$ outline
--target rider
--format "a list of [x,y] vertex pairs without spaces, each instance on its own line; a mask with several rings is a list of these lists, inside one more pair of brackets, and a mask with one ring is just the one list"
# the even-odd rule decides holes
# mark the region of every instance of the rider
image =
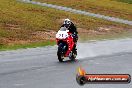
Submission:
[[62,26],[60,27],[66,27],[69,31],[70,32],[72,33],[74,44],[75,42],[75,50],[76,48],[76,44],[78,39],[78,35],[76,34],[78,34],[77,29],[76,27],[70,19],[65,19]]

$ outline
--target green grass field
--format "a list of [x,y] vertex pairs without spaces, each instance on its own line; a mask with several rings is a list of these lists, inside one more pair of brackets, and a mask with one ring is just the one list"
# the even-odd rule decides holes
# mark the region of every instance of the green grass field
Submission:
[[53,42],[49,41],[45,41],[47,42],[40,42],[36,43],[38,42],[35,43],[23,44],[17,44],[8,46],[6,45],[0,46],[0,51],[13,50],[14,50],[22,48],[24,49],[29,48],[33,48],[45,46],[51,45],[49,46],[55,45],[55,42],[51,41]]
[[115,0],[117,1],[127,3],[132,4],[132,0]]
[[[63,0],[33,0],[36,1],[44,2],[48,3],[55,4],[63,6],[65,6],[73,8],[87,11],[95,13],[97,13],[105,15],[112,16],[125,19],[132,20],[132,5],[129,3],[132,3],[132,0],[69,0],[71,1]],[[127,3],[124,3],[125,2]]]
[[[82,29],[83,30],[98,30],[99,27],[114,27],[115,37],[118,36],[122,35],[127,36],[127,34],[123,34],[124,32],[128,32],[130,33],[132,32],[125,30],[121,31],[115,30],[120,28],[123,29],[131,29],[132,27],[128,25],[121,24],[113,22],[106,21],[104,20],[86,16],[74,14],[45,7],[37,6],[38,5],[27,4],[15,1],[16,0],[0,0],[0,43],[0,50],[16,49],[20,48],[35,47],[40,46],[51,45],[55,44],[55,41],[53,40],[49,42],[50,38],[48,40],[47,37],[50,37],[50,36],[51,35],[44,34],[51,30],[55,32],[56,31],[57,31],[62,23],[63,19],[68,18],[70,18],[77,26],[77,27]],[[105,34],[99,34],[95,36],[91,35],[87,36],[91,39],[94,38],[94,39],[98,39],[98,37],[107,38],[109,38],[111,35],[108,36],[109,33],[106,32]],[[52,37],[54,38],[55,34],[52,35],[54,36],[51,36]],[[80,32],[80,35],[84,35],[83,33],[81,34]]]

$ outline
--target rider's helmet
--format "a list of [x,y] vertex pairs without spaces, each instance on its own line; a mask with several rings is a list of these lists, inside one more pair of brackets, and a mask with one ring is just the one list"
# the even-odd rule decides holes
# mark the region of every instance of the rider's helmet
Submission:
[[67,18],[67,19],[64,20],[64,23],[63,23],[66,28],[68,28],[71,24],[71,20]]

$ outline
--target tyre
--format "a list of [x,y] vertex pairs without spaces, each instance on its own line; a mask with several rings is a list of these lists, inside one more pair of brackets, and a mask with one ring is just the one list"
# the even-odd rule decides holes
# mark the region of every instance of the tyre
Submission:
[[73,62],[74,60],[75,62],[77,54],[77,50],[74,49],[71,54],[72,54],[70,58]]
[[59,62],[63,62],[63,58],[64,59],[62,54],[58,51],[57,54]]
[[57,54],[59,62],[63,62],[64,56],[66,49],[66,45],[62,43],[61,42],[58,46],[58,49]]

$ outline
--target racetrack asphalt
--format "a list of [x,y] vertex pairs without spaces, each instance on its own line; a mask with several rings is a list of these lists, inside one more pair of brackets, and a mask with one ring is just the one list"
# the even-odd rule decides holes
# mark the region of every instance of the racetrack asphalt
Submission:
[[22,49],[10,51],[1,51],[0,54],[0,88],[132,88],[132,83],[128,84],[87,84],[83,86],[78,85],[76,81],[76,76],[78,67],[81,66],[85,69],[87,73],[92,74],[100,74],[98,73],[105,74],[109,73],[114,74],[128,74],[132,75],[132,39],[122,39],[118,40],[112,40],[100,41],[84,43],[78,43],[78,55],[77,59],[79,59],[75,62],[72,62],[68,60],[62,63],[59,63],[56,56],[57,46],[52,46],[42,47],[27,49]]

